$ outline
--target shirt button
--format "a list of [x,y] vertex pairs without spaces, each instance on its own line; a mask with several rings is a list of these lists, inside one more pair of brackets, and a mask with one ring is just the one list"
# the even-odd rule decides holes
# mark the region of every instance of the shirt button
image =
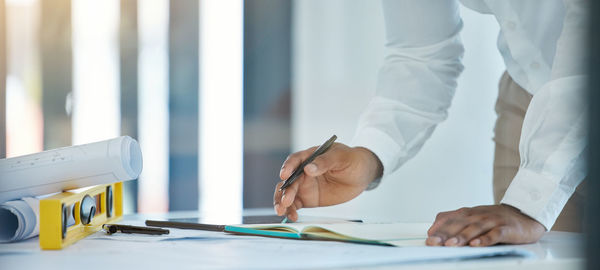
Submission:
[[541,199],[541,195],[539,191],[535,190],[534,191],[530,191],[530,194],[531,200],[536,201],[540,200]]
[[516,27],[516,23],[512,21],[508,21],[510,22],[507,22],[507,28],[510,30],[515,30]]
[[536,61],[535,61],[531,63],[530,66],[532,69],[539,69],[540,67],[540,63]]

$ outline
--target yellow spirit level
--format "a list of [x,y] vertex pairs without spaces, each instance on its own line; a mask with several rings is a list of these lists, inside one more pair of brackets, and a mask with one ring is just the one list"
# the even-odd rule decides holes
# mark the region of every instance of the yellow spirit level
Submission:
[[85,237],[102,229],[102,225],[108,223],[112,223],[122,218],[123,210],[122,200],[123,192],[123,186],[122,182],[100,185],[89,188],[82,191],[72,192],[65,192],[40,200],[40,228],[39,241],[41,249],[61,249]]

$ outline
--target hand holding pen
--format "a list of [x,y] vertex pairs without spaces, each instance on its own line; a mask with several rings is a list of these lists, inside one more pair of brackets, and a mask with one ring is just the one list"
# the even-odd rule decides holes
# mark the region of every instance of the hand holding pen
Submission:
[[319,147],[314,147],[289,155],[281,168],[280,177],[283,181],[277,184],[274,195],[274,208],[277,215],[285,215],[294,222],[298,219],[297,211],[302,208],[334,205],[348,201],[359,195],[368,185],[373,180],[380,177],[383,169],[380,160],[369,150],[362,147],[356,147],[352,148],[340,143],[332,143],[336,139],[335,135]]

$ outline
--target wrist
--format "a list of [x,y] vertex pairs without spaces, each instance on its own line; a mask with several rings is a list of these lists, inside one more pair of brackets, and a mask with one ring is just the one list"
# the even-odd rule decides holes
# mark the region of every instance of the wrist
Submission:
[[383,175],[383,167],[382,163],[378,157],[373,152],[366,148],[362,147],[354,147],[361,155],[362,159],[361,161],[367,169],[367,176],[365,177],[366,185],[366,190],[371,190],[378,186]]
[[511,205],[502,203],[499,205],[501,206],[516,214],[521,216],[527,220],[538,226],[544,231],[548,231],[544,225],[532,217],[524,213],[519,209]]

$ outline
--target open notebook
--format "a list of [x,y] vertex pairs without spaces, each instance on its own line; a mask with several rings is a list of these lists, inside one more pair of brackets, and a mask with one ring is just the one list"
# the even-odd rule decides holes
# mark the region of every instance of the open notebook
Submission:
[[430,224],[422,223],[362,223],[348,222],[346,223],[287,223],[263,224],[227,225],[224,230],[229,233],[253,235],[282,238],[313,240],[323,240],[349,242],[368,244],[392,246],[424,246]]

